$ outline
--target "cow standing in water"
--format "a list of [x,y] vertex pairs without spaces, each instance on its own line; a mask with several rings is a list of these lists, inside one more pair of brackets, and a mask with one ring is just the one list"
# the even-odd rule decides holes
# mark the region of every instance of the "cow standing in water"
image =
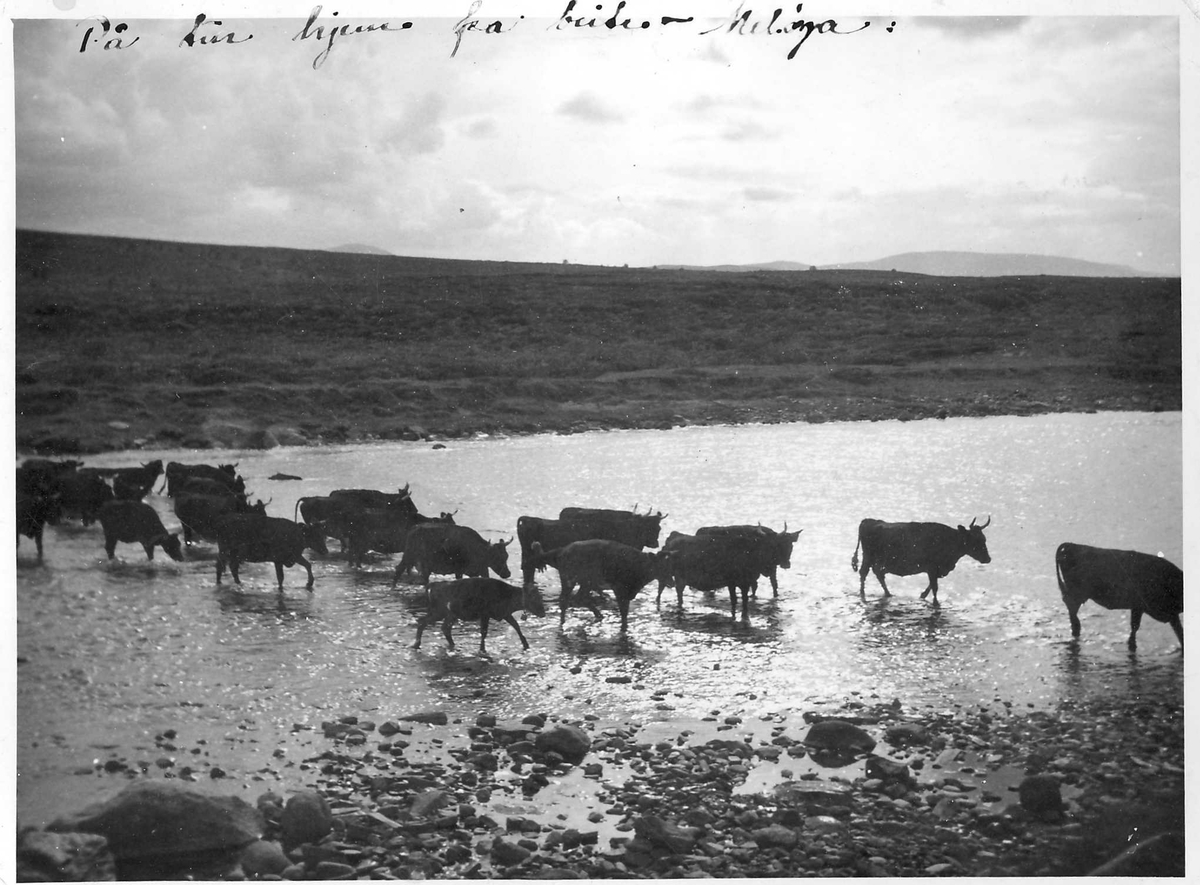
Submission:
[[523,610],[540,617],[545,615],[545,606],[539,590],[532,584],[516,587],[497,579],[486,577],[473,577],[449,582],[436,582],[430,585],[427,596],[429,607],[427,614],[418,621],[416,638],[413,648],[419,648],[424,629],[441,620],[443,633],[450,648],[455,648],[450,630],[455,620],[478,620],[481,628],[480,652],[486,654],[485,644],[490,620],[505,621],[515,630],[524,648],[530,647],[514,616],[515,611]]
[[1171,625],[1182,647],[1184,639],[1180,617],[1183,610],[1183,571],[1164,558],[1141,552],[1100,548],[1065,542],[1057,548],[1055,561],[1058,585],[1069,615],[1073,637],[1077,640],[1081,632],[1081,624],[1077,613],[1082,604],[1090,599],[1105,608],[1113,610],[1131,610],[1128,646],[1133,649],[1143,613]]
[[140,543],[145,551],[149,560],[153,560],[155,547],[161,547],[173,560],[182,561],[183,556],[178,535],[167,531],[153,507],[141,501],[115,499],[103,505],[100,509],[97,517],[103,528],[107,558],[114,559],[116,543]]
[[[990,518],[981,526],[973,519],[969,527],[958,525],[957,529],[938,523],[890,523],[875,519],[863,519],[859,528],[859,535],[851,565],[860,574],[860,597],[865,600],[865,583],[868,572],[874,573],[886,596],[891,596],[883,576],[887,573],[903,576],[925,573],[930,583],[920,596],[924,600],[932,590],[934,604],[938,605],[938,580],[953,570],[962,556],[969,556],[984,564],[991,561],[983,531],[990,523]],[[861,545],[863,556],[860,570],[858,562],[858,550]]]

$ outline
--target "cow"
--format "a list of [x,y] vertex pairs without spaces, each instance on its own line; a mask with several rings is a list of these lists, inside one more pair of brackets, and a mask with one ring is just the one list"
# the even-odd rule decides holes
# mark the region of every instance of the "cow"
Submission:
[[417,621],[417,633],[413,648],[419,648],[425,628],[441,620],[443,633],[450,648],[455,648],[450,629],[455,620],[479,620],[481,629],[480,652],[486,654],[485,644],[490,620],[504,621],[513,626],[525,650],[530,647],[514,616],[515,611],[524,610],[539,617],[545,616],[545,604],[538,589],[530,585],[516,587],[498,579],[487,577],[471,577],[449,582],[436,582],[430,585],[427,595],[428,613]]
[[422,514],[394,507],[379,509],[359,509],[343,515],[345,535],[345,548],[349,564],[353,567],[361,567],[368,551],[388,554],[403,553],[409,533],[416,526],[428,523],[447,525],[453,524],[453,516],[445,513],[438,517],[429,517]]
[[185,464],[178,462],[168,462],[165,469],[165,483],[168,496],[175,497],[181,493],[185,484],[191,479],[203,479],[220,483],[241,494],[245,494],[245,482],[236,472],[236,464],[211,465],[205,464]]
[[1141,552],[1101,548],[1067,542],[1058,546],[1055,557],[1056,574],[1061,595],[1068,611],[1073,638],[1078,640],[1082,629],[1077,612],[1084,602],[1091,600],[1109,610],[1130,610],[1129,648],[1136,648],[1136,637],[1143,613],[1171,626],[1178,638],[1182,650],[1184,639],[1180,616],[1183,610],[1183,571],[1165,558]]
[[660,554],[644,552],[632,546],[605,539],[588,539],[573,542],[556,549],[544,550],[539,542],[534,542],[531,552],[536,562],[554,566],[559,572],[561,588],[559,600],[560,624],[564,623],[574,590],[577,586],[582,596],[581,602],[592,611],[597,621],[603,618],[595,603],[600,590],[607,587],[613,590],[621,617],[621,632],[627,631],[629,606],[635,595],[647,584],[662,574]]
[[[760,575],[769,579],[774,596],[778,596],[777,568],[788,569],[795,542],[802,530],[789,533],[785,524],[782,532],[777,532],[767,527],[755,525],[706,526],[698,529],[695,535],[734,535],[743,537],[757,549],[760,563]],[[750,591],[754,596],[756,587]]]
[[45,494],[22,489],[19,476],[16,491],[16,545],[19,550],[21,535],[31,538],[36,544],[38,564],[43,564],[43,533],[45,524],[56,524],[62,516],[62,506],[59,494]]
[[[612,540],[624,543],[639,550],[646,546],[658,547],[658,522],[663,518],[661,514],[648,517],[622,511],[591,511],[580,508],[564,508],[563,513],[576,513],[578,518],[550,519],[525,515],[518,518],[517,534],[522,556],[521,568],[524,583],[532,583],[536,571],[545,569],[545,562],[533,555],[533,543],[539,543],[543,551],[560,548],[576,541],[596,539]],[[638,521],[634,522],[625,517],[636,517]]]
[[250,505],[242,499],[221,495],[186,494],[175,499],[174,510],[183,527],[184,543],[191,546],[197,538],[211,542],[218,541],[218,528],[221,521],[230,516],[238,514],[249,514],[266,515],[266,504],[260,500],[254,505]]
[[34,458],[23,462],[17,470],[16,479],[18,489],[32,494],[49,495],[57,493],[61,490],[61,480],[75,473],[84,463],[76,460],[56,461],[50,459]]
[[216,583],[220,585],[222,575],[227,565],[235,583],[241,585],[238,570],[242,562],[274,562],[279,591],[283,592],[284,566],[304,565],[308,575],[307,588],[311,591],[314,581],[311,565],[303,554],[304,550],[312,549],[323,555],[327,554],[324,535],[319,529],[285,519],[254,514],[236,514],[221,520],[217,532],[218,554],[216,562]]
[[560,512],[558,520],[572,522],[589,530],[589,537],[617,541],[639,549],[658,548],[662,521],[665,517],[663,513],[649,514],[640,514],[635,511],[574,507],[564,507]]
[[676,591],[679,610],[682,611],[684,589],[688,587],[705,592],[712,592],[722,587],[727,588],[730,596],[732,617],[737,615],[737,600],[739,591],[742,599],[742,617],[748,618],[749,596],[756,587],[764,562],[759,539],[743,533],[712,533],[704,535],[689,535],[672,531],[663,547],[662,556],[664,561],[658,594],[659,602],[665,584],[673,585]]
[[430,518],[418,514],[406,487],[394,495],[367,489],[334,490],[327,496],[305,496],[297,500],[293,518],[302,517],[307,524],[323,526],[326,536],[339,539],[343,553],[349,550],[351,527],[358,517],[358,546],[363,554],[368,549],[380,549],[371,546],[371,538],[379,537],[384,548],[378,552],[400,552],[403,548],[403,534],[396,540],[395,531],[385,522],[361,515],[368,512],[375,512],[387,517],[395,517],[390,521],[401,526],[404,534],[411,526]]
[[105,504],[98,513],[98,519],[103,529],[105,546],[108,559],[113,560],[117,543],[140,543],[145,551],[149,560],[153,560],[155,547],[161,547],[168,556],[177,561],[182,561],[183,556],[178,535],[167,531],[154,508],[144,502],[121,499],[115,499]]
[[163,474],[163,464],[161,459],[156,459],[138,467],[120,468],[114,471],[112,483],[115,496],[124,500],[139,501],[152,490],[159,477]]
[[224,497],[234,501],[246,502],[247,498],[244,488],[244,481],[238,485],[233,485],[214,479],[206,477],[188,477],[177,482],[172,497],[176,499],[191,495],[202,495]]
[[101,507],[106,503],[115,499],[114,493],[100,472],[85,468],[66,475],[59,480],[63,516],[79,518],[86,527],[93,524]]
[[408,484],[394,494],[372,489],[336,489],[330,492],[329,497],[334,498],[341,498],[354,503],[361,507],[376,509],[394,508],[416,514],[417,509],[415,504],[412,500]]
[[[933,604],[937,605],[938,580],[953,570],[964,554],[984,564],[991,561],[983,532],[990,524],[991,516],[983,525],[977,525],[974,518],[968,528],[958,524],[957,529],[938,523],[891,523],[869,518],[861,520],[858,539],[850,566],[860,574],[860,597],[865,600],[866,573],[873,571],[886,596],[891,596],[883,577],[887,573],[903,576],[926,573],[930,584],[919,596],[924,600],[932,590]],[[861,545],[863,556],[860,570],[858,562],[858,550]]]
[[406,536],[402,558],[395,570],[392,587],[396,586],[401,575],[412,569],[416,571],[422,584],[428,585],[430,574],[454,574],[456,578],[471,577],[487,577],[489,569],[504,579],[510,578],[507,548],[512,539],[489,543],[476,531],[468,527],[434,521],[429,521],[412,527]]

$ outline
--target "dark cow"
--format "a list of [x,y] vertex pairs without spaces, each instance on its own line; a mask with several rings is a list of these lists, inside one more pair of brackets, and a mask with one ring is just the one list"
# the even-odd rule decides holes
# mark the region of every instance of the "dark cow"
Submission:
[[778,596],[777,568],[788,569],[795,542],[802,530],[788,533],[786,523],[781,533],[764,526],[754,525],[707,526],[698,529],[695,535],[729,535],[742,537],[756,549],[760,564],[760,575],[769,579],[774,596]]
[[416,571],[422,584],[428,584],[430,574],[454,574],[456,578],[471,577],[487,577],[489,568],[505,580],[510,577],[507,548],[511,540],[488,543],[479,533],[468,527],[432,521],[413,526],[406,537],[402,559],[396,568],[392,586],[396,586],[401,575],[412,569]]
[[[406,487],[394,495],[370,489],[351,489],[335,490],[327,496],[305,496],[297,500],[293,519],[300,515],[308,525],[322,525],[327,537],[338,538],[343,552],[349,551],[352,526],[357,522],[358,546],[363,554],[369,549],[376,549],[380,552],[400,552],[403,548],[403,534],[396,540],[394,536],[396,531],[406,532],[413,525],[430,519],[418,513]],[[371,538],[379,538],[384,549],[371,546]],[[382,514],[383,520],[362,515],[371,512]],[[387,526],[388,518],[401,529]]]
[[207,477],[189,477],[176,483],[175,491],[172,497],[177,498],[192,495],[203,495],[223,497],[244,503],[247,499],[243,482],[238,486]]
[[596,604],[600,589],[612,588],[620,612],[622,632],[627,630],[629,606],[635,595],[645,586],[661,574],[660,554],[644,552],[634,547],[606,539],[589,539],[574,542],[553,550],[543,550],[539,542],[534,542],[532,554],[537,562],[554,566],[559,572],[561,589],[559,600],[560,624],[565,622],[566,612],[571,603],[573,590],[578,586],[581,597],[580,602],[591,610],[598,621],[602,616]]
[[324,536],[319,529],[285,519],[253,514],[238,514],[222,519],[217,532],[218,554],[216,562],[216,584],[220,584],[226,564],[235,583],[240,584],[239,567],[242,562],[274,562],[280,594],[283,588],[284,568],[299,564],[304,566],[308,574],[307,589],[312,590],[314,579],[311,565],[302,552],[310,548],[323,555],[327,553]]
[[37,552],[37,561],[40,565],[43,561],[43,534],[45,524],[56,524],[62,516],[61,500],[58,494],[44,494],[23,489],[19,478],[16,493],[16,545],[18,550],[22,534],[35,541]]
[[402,553],[405,549],[409,533],[416,526],[428,523],[447,525],[453,524],[453,516],[445,513],[438,517],[432,517],[398,508],[393,507],[380,509],[359,509],[343,515],[346,536],[345,547],[349,564],[354,567],[361,567],[369,551],[387,554]]
[[161,459],[155,459],[139,467],[121,468],[114,471],[112,481],[115,496],[123,500],[139,501],[152,490],[159,477],[163,474],[163,464]]
[[165,469],[166,490],[168,496],[175,497],[183,492],[183,488],[189,480],[202,479],[222,484],[238,494],[245,494],[245,482],[236,472],[236,464],[211,465],[207,464],[185,464],[178,462],[169,462]]
[[573,518],[552,519],[522,515],[517,522],[517,534],[522,556],[521,566],[524,583],[533,582],[535,571],[545,569],[545,564],[536,565],[532,551],[535,541],[547,552],[577,541],[598,539],[618,541],[639,550],[645,547],[657,547],[661,515],[640,515],[625,511],[590,510],[583,508],[564,508],[562,514],[576,514]]
[[743,533],[712,533],[704,535],[688,535],[672,531],[664,545],[662,555],[664,562],[658,596],[660,601],[664,583],[675,587],[680,612],[683,604],[683,590],[688,587],[705,592],[712,592],[723,587],[730,593],[731,614],[736,617],[738,592],[742,599],[742,616],[748,618],[749,596],[756,586],[764,561],[761,551],[760,540]]
[[[859,535],[851,565],[860,575],[860,597],[865,600],[865,584],[867,572],[873,571],[886,596],[891,596],[883,577],[887,573],[903,576],[926,573],[930,583],[920,596],[923,600],[932,591],[934,604],[938,604],[938,580],[950,573],[965,554],[984,564],[991,561],[983,531],[990,523],[990,517],[982,526],[973,519],[969,527],[958,525],[956,529],[939,523],[890,523],[868,518],[860,522]],[[859,545],[863,554],[861,570],[858,563]]]
[[85,527],[93,524],[101,507],[115,498],[113,491],[99,472],[85,469],[64,476],[60,479],[61,501],[64,516],[81,519]]
[[478,620],[481,628],[480,652],[486,654],[485,643],[490,620],[505,621],[513,627],[526,650],[529,645],[513,615],[516,611],[523,610],[540,617],[545,615],[544,602],[537,588],[532,586],[516,587],[497,579],[486,577],[473,577],[449,582],[436,582],[430,585],[427,596],[429,607],[428,613],[418,620],[414,648],[419,647],[425,628],[441,620],[443,633],[450,648],[455,648],[450,629],[455,620]]
[[183,557],[178,534],[168,533],[155,509],[144,502],[118,499],[106,503],[99,511],[98,518],[104,531],[105,549],[109,560],[114,558],[117,543],[140,543],[145,551],[149,560],[153,560],[155,547],[161,547],[166,554],[176,561],[181,561]]
[[221,521],[230,516],[238,514],[249,514],[266,515],[266,504],[260,500],[254,505],[250,505],[243,500],[225,495],[207,495],[187,494],[176,498],[174,506],[175,514],[182,524],[185,544],[192,545],[197,538],[211,542],[218,541],[218,529]]
[[1183,611],[1183,571],[1165,558],[1141,552],[1101,548],[1064,542],[1057,549],[1055,559],[1058,585],[1069,615],[1073,638],[1079,639],[1081,626],[1077,613],[1083,603],[1090,600],[1107,609],[1131,611],[1128,646],[1133,649],[1143,613],[1172,626],[1182,648],[1184,639],[1180,616]]
[[371,489],[336,489],[330,492],[329,497],[345,499],[365,508],[378,509],[395,508],[416,514],[417,509],[415,504],[412,500],[408,484],[395,494]]
[[16,477],[17,489],[34,495],[49,495],[58,493],[61,489],[61,480],[75,473],[84,463],[76,460],[56,461],[48,459],[35,458],[26,460],[18,467]]
[[658,548],[662,521],[665,517],[663,513],[649,514],[640,514],[635,511],[574,507],[566,507],[560,511],[559,520],[571,522],[584,527],[590,532],[589,537],[616,541],[639,549]]

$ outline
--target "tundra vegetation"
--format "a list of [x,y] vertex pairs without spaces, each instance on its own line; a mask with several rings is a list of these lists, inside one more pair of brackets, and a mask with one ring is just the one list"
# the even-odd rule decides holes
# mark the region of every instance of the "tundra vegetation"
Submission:
[[192,447],[429,438],[721,423],[887,419],[1104,410],[1180,410],[1182,403],[1180,279],[1176,278],[942,277],[879,271],[722,272],[450,260],[179,243],[21,231],[16,236],[15,372],[16,444],[22,452],[87,453],[147,445]]

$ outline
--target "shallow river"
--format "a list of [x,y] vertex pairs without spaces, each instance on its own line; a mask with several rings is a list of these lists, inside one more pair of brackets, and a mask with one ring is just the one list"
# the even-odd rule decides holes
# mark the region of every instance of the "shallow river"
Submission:
[[[214,581],[215,549],[199,544],[181,564],[126,544],[107,562],[100,528],[67,524],[46,529],[46,565],[38,567],[28,538],[18,552],[18,811],[22,824],[35,823],[113,788],[110,777],[88,773],[96,760],[150,761],[163,756],[161,733],[174,728],[179,761],[227,770],[229,791],[245,790],[248,776],[288,789],[306,782],[296,762],[325,748],[318,723],[351,714],[377,721],[426,710],[519,717],[531,712],[644,721],[820,709],[853,696],[937,707],[998,700],[1042,708],[1076,695],[1183,694],[1183,662],[1170,627],[1145,617],[1136,655],[1127,650],[1128,614],[1083,607],[1083,642],[1074,648],[1054,574],[1053,551],[1064,540],[1158,553],[1183,566],[1181,414],[1110,413],[933,421],[697,428],[450,442],[438,450],[427,442],[245,452],[147,451],[85,459],[91,466],[123,466],[157,458],[195,463],[237,461],[253,495],[270,501],[270,514],[291,517],[296,498],[350,486],[394,490],[408,483],[422,513],[449,512],[490,539],[513,537],[519,515],[554,516],[565,504],[662,511],[664,534],[716,523],[754,523],[803,530],[776,599],[764,581],[748,620],[730,618],[728,594],[686,593],[682,614],[669,591],[658,606],[650,587],[633,602],[628,635],[622,637],[614,608],[598,625],[586,609],[573,610],[560,630],[554,570],[539,576],[550,616],[523,621],[529,652],[506,625],[492,625],[486,658],[478,653],[477,626],[458,625],[454,652],[435,628],[412,650],[422,596],[414,585],[390,589],[395,558],[378,556],[356,571],[336,555],[317,560],[315,591],[305,591],[303,569],[288,570],[280,597],[271,564],[244,566],[242,590]],[[988,519],[989,565],[966,559],[940,583],[940,608],[919,598],[925,576],[889,578],[890,600],[870,576],[864,603],[850,565],[858,522],[863,517],[957,523]],[[167,497],[149,496],[171,530],[178,527]],[[520,553],[514,540],[509,561],[518,582]],[[277,472],[303,477],[298,481],[269,481]]]

